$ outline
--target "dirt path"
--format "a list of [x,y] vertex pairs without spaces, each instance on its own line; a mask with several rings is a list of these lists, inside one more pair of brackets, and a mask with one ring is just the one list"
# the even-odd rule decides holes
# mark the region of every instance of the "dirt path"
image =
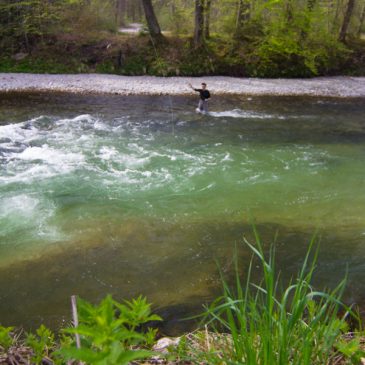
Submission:
[[118,31],[122,33],[125,33],[136,34],[143,30],[143,24],[139,23],[131,23],[124,27],[120,27]]

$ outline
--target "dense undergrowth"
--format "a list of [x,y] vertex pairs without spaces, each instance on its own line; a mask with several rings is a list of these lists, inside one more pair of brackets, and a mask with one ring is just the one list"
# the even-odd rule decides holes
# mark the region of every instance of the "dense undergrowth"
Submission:
[[18,49],[3,51],[0,56],[0,72],[65,73],[101,73],[125,75],[185,76],[218,75],[254,77],[308,77],[324,75],[365,75],[365,41],[349,41],[346,46],[336,41],[329,40],[326,42],[308,39],[303,46],[297,35],[281,33],[280,37],[261,37],[259,43],[254,35],[244,42],[213,35],[200,49],[194,48],[191,37],[168,37],[160,44],[155,44],[147,33],[133,36],[101,33],[94,35],[90,34],[82,35],[63,34],[47,38],[35,39],[29,51]]
[[[292,281],[284,286],[275,270],[275,251],[272,247],[266,256],[259,237],[256,233],[256,245],[245,242],[252,251],[252,260],[246,273],[242,276],[238,259],[235,257],[235,283],[231,286],[222,276],[223,294],[207,307],[201,317],[201,327],[196,332],[184,335],[165,349],[164,353],[156,352],[154,346],[159,335],[155,325],[163,319],[151,312],[151,306],[143,297],[120,303],[108,296],[96,306],[80,299],[77,303],[79,322],[78,326],[63,329],[57,336],[43,325],[33,333],[22,333],[11,327],[0,327],[0,364],[72,364],[76,363],[103,365],[136,363],[151,364],[213,364],[284,365],[363,364],[365,360],[365,340],[360,318],[353,310],[342,303],[341,299],[346,283],[346,278],[335,288],[330,291],[316,291],[311,284],[315,268],[318,251],[311,242],[301,269]],[[256,282],[252,276],[252,266],[262,269],[262,281]]]

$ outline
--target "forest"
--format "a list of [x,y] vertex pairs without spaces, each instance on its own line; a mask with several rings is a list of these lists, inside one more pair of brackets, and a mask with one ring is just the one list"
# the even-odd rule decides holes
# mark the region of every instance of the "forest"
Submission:
[[[0,0],[0,71],[64,73],[97,72],[130,75],[188,76],[209,75],[224,75],[258,77],[309,77],[319,75],[365,75],[365,42],[364,38],[365,0]],[[125,31],[131,24],[139,27],[135,33]]]

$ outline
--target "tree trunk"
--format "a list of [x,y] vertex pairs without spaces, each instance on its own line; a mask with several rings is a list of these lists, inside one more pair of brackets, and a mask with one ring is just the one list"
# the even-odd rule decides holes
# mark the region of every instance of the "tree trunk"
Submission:
[[348,0],[347,6],[341,29],[340,32],[339,39],[341,42],[345,42],[346,38],[347,32],[350,22],[354,7],[355,3],[355,0]]
[[132,18],[133,22],[137,22],[138,21],[137,16],[137,7],[134,1],[131,1],[131,6]]
[[205,39],[209,39],[210,37],[210,20],[211,4],[212,0],[206,0],[205,9],[205,14],[204,29],[204,33]]
[[127,12],[129,19],[133,22],[137,22],[141,20],[139,19],[138,18],[138,7],[140,0],[127,0]]
[[362,37],[361,36],[362,29],[365,19],[365,4],[364,6],[360,20],[360,22],[357,34],[358,38]]
[[312,18],[312,14],[315,6],[316,4],[316,0],[307,0],[307,9],[306,16],[305,20],[302,25],[301,36],[301,42],[305,41],[308,35],[308,33],[311,27]]
[[162,35],[160,27],[156,16],[153,7],[151,0],[142,0],[143,7],[148,27],[150,34],[153,38],[162,38]]
[[312,12],[316,4],[316,0],[308,0],[307,3],[307,8],[309,12]]
[[294,17],[294,12],[293,7],[294,5],[292,0],[286,0],[285,7],[285,13],[286,21],[287,25],[291,25],[293,23]]
[[143,2],[139,1],[137,3],[137,13],[138,21],[142,21],[143,19],[144,12],[143,9],[142,3]]
[[250,16],[250,5],[249,0],[239,0],[238,5],[237,17],[236,26],[236,33],[238,33],[241,29],[243,24],[249,20]]
[[204,0],[195,0],[195,21],[194,40],[194,44],[196,48],[202,47],[203,41],[204,19]]
[[333,0],[333,2],[336,2],[336,6],[334,16],[332,22],[332,26],[328,28],[332,30],[330,31],[333,33],[337,33],[339,30],[339,22],[338,17],[339,19],[340,5],[340,0]]
[[174,18],[176,13],[176,4],[172,1],[170,4],[169,10],[170,8],[170,14],[172,18]]
[[124,25],[125,25],[126,6],[126,0],[116,0],[116,21],[117,27]]

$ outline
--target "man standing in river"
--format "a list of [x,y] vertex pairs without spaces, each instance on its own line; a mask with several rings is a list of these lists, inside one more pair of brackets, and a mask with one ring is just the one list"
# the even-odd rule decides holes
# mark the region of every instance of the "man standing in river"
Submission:
[[202,87],[203,88],[199,89],[194,88],[189,82],[189,86],[195,91],[196,91],[200,93],[200,98],[199,102],[198,107],[196,110],[198,112],[204,113],[208,113],[208,108],[207,101],[210,97],[210,92],[205,88],[207,87],[206,83],[203,82],[201,85]]

